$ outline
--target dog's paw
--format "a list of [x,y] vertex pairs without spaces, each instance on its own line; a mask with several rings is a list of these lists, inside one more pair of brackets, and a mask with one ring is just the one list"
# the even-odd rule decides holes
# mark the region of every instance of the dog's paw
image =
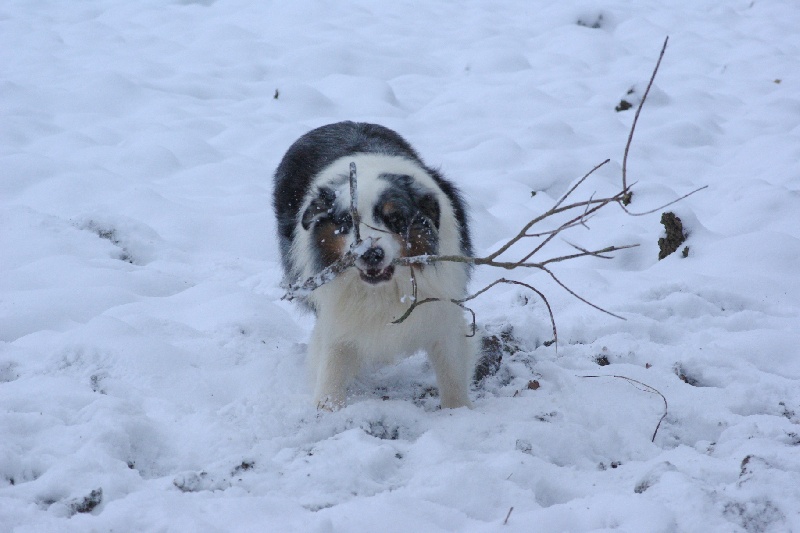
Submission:
[[440,404],[443,409],[452,409],[459,408],[463,407],[472,408],[472,404],[468,396],[464,393],[465,394],[442,394]]

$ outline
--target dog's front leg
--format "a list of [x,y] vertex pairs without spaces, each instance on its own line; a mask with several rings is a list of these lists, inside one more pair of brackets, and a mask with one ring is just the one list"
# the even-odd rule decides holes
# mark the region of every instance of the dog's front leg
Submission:
[[358,370],[357,357],[354,347],[346,343],[338,342],[329,343],[321,340],[315,331],[310,347],[311,362],[315,381],[314,400],[318,408],[331,411],[337,410],[345,406],[347,386]]
[[465,337],[461,331],[457,331],[452,334],[437,340],[429,351],[429,357],[433,365],[439,390],[441,407],[446,408],[471,407],[469,396],[469,386],[475,362],[475,345],[472,338]]

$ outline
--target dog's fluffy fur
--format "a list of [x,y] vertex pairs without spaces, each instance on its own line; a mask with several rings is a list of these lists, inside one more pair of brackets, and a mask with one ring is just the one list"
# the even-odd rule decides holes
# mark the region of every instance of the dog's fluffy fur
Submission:
[[331,282],[314,290],[303,302],[318,315],[309,348],[317,406],[333,410],[345,404],[347,385],[365,363],[393,361],[396,356],[409,355],[424,349],[433,364],[443,408],[469,406],[469,384],[474,365],[475,347],[467,332],[462,310],[447,300],[464,298],[470,271],[465,263],[444,262],[414,267],[418,298],[440,298],[445,301],[420,305],[402,324],[391,324],[411,306],[411,267],[392,266],[394,258],[427,254],[473,255],[464,204],[458,190],[437,171],[426,166],[411,146],[395,132],[375,124],[343,122],[314,129],[297,140],[289,149],[275,172],[274,202],[283,266],[288,284],[304,280],[339,259],[349,249],[354,237],[350,213],[349,164],[356,163],[358,180],[358,207],[362,222],[359,233],[365,243],[354,268],[347,269]]

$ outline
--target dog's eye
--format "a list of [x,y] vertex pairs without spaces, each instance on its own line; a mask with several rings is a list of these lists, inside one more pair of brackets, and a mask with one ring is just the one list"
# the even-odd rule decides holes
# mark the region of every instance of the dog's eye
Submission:
[[345,213],[335,217],[334,222],[336,226],[336,230],[335,230],[337,234],[347,234],[352,227],[352,219],[349,213]]
[[333,213],[333,206],[336,196],[334,192],[327,188],[321,188],[316,196],[311,202],[303,214],[301,220],[303,229],[308,230],[312,225],[328,218]]
[[382,224],[390,231],[400,235],[404,235],[408,228],[409,220],[404,207],[401,201],[393,197],[389,197],[384,201],[380,202],[374,207],[373,216],[375,222]]
[[394,211],[384,216],[384,222],[388,229],[395,233],[401,234],[405,232],[407,228],[408,224],[407,218],[402,213],[398,211]]

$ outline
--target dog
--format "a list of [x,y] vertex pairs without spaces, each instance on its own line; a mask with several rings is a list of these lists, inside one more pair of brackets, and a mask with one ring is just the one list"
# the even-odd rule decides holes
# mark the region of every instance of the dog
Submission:
[[[465,298],[471,269],[467,263],[441,261],[425,265],[398,266],[394,259],[435,254],[472,256],[472,246],[465,203],[458,189],[439,172],[425,165],[413,147],[396,132],[380,125],[347,121],[323,126],[302,135],[287,151],[275,172],[273,200],[286,285],[309,279],[344,256],[355,240],[350,208],[350,164],[355,162],[357,173],[357,201],[362,242],[354,265],[302,298],[303,305],[316,313],[316,321],[309,346],[309,359],[317,407],[332,411],[345,406],[348,385],[366,364],[395,362],[397,358],[425,350],[434,369],[442,408],[470,407],[469,388],[478,350],[469,335],[462,309],[448,300]],[[417,306],[404,322],[392,324],[410,308],[414,293],[412,278],[416,281],[416,299],[437,298],[444,301]]]

